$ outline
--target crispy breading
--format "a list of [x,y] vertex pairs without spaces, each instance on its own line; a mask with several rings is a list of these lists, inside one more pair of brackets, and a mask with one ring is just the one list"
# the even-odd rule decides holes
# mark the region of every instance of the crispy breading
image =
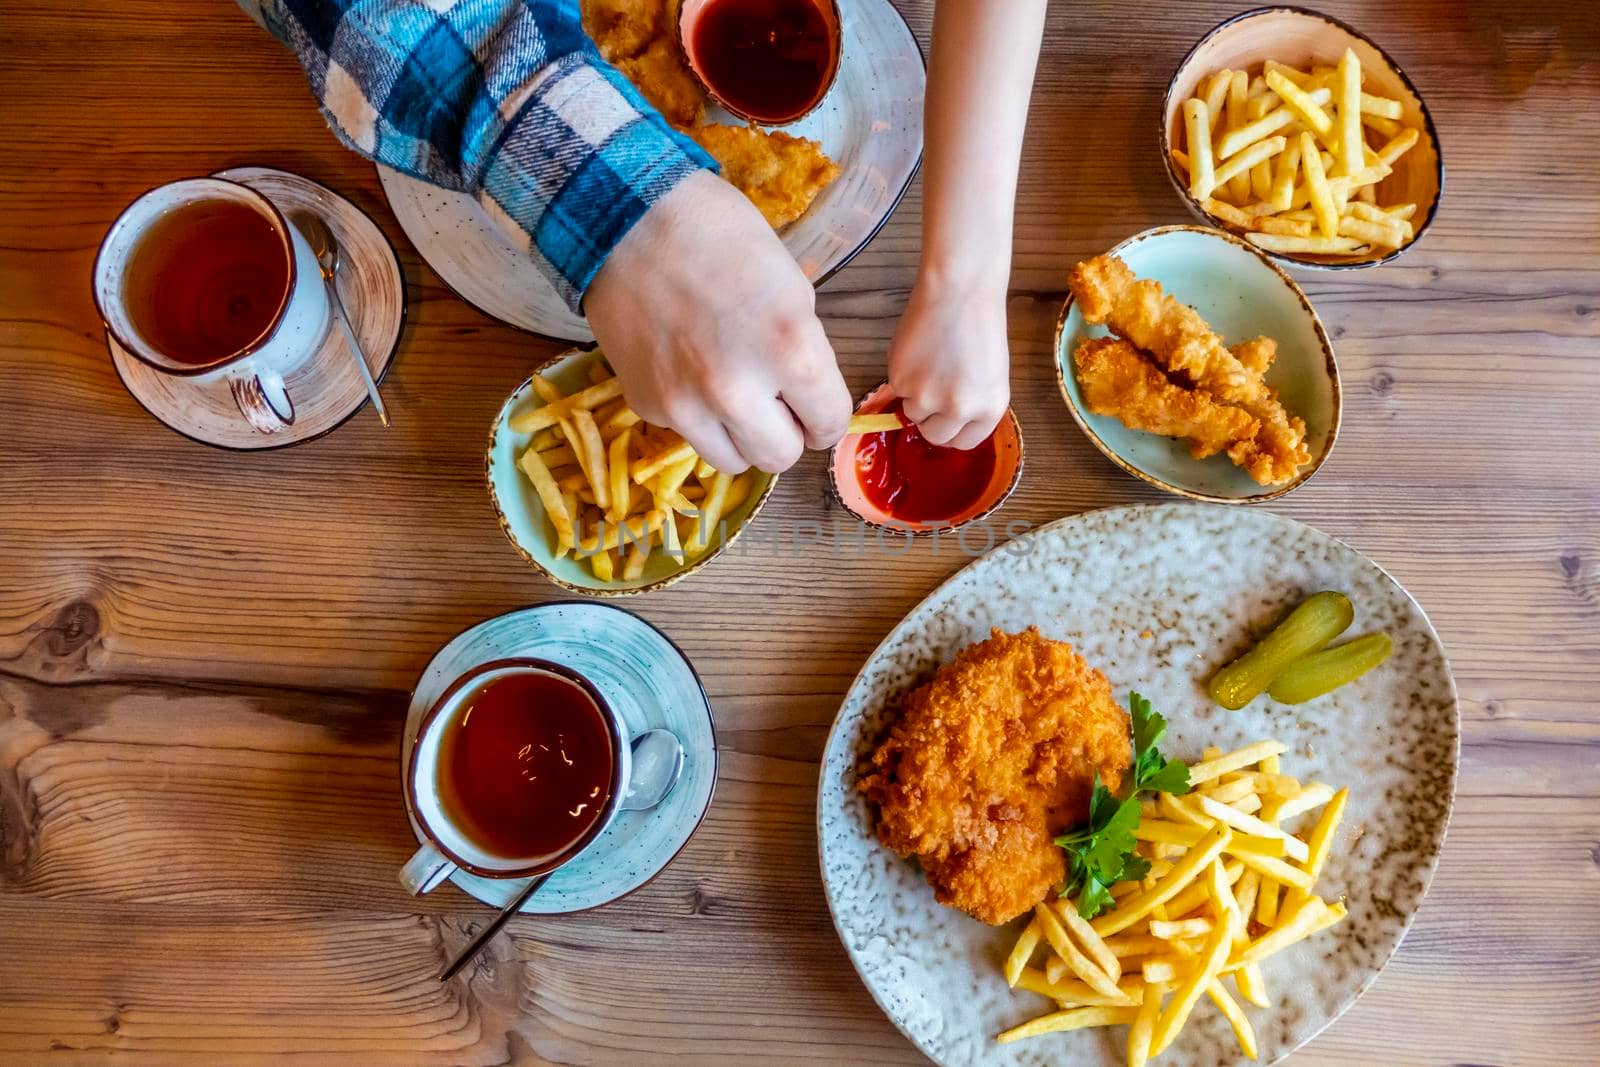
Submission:
[[723,176],[752,200],[772,227],[780,228],[804,214],[820,191],[840,174],[840,168],[823,153],[816,142],[758,128],[738,126],[702,126],[710,99],[688,67],[675,32],[682,0],[582,0],[582,24],[604,58],[633,83],[650,104],[672,124],[698,141],[722,166]]
[[1254,437],[1230,446],[1228,456],[1260,484],[1276,484],[1293,479],[1298,467],[1310,461],[1303,420],[1289,415],[1256,369],[1271,362],[1261,338],[1240,346],[1245,361],[1227,347],[1197,312],[1164,292],[1158,282],[1139,278],[1116,256],[1102,255],[1075,265],[1069,276],[1069,286],[1087,322],[1107,325],[1113,332],[1152,356],[1165,370],[1182,377],[1219,400],[1241,408],[1260,422]]
[[917,855],[938,899],[990,924],[1001,924],[1029,910],[1065,879],[1065,859],[1052,837],[1086,819],[1095,774],[1111,789],[1118,789],[1131,757],[1128,714],[1114,701],[1109,681],[1065,643],[1044,638],[1032,628],[1014,635],[995,629],[988,639],[968,647],[904,700],[898,719],[874,753],[858,788],[878,807],[880,840],[902,856]]
[[693,127],[703,121],[708,102],[707,94],[688,69],[675,38],[664,36],[656,38],[643,52],[634,57],[617,61],[614,66],[636,85],[645,97],[669,122],[681,127]]
[[688,132],[722,166],[722,176],[746,194],[774,228],[779,228],[804,214],[820,191],[840,175],[840,168],[823,153],[818,142],[752,126],[706,125]]
[[640,55],[656,38],[670,36],[672,31],[667,0],[582,0],[582,27],[596,45],[603,58],[614,64]]
[[1105,338],[1083,340],[1075,353],[1077,380],[1091,412],[1116,418],[1130,428],[1190,440],[1190,452],[1197,460],[1214,455],[1243,439],[1254,438],[1260,422],[1241,409],[1220,403],[1203,390],[1189,390],[1169,380],[1165,374],[1126,340]]
[[1230,350],[1245,370],[1259,379],[1267,373],[1275,359],[1277,348],[1275,339],[1263,336],[1254,338],[1233,346]]
[[1167,369],[1186,375],[1190,380],[1228,402],[1245,403],[1258,391],[1259,380],[1250,374],[1197,312],[1164,292],[1158,282],[1139,278],[1116,256],[1102,255],[1075,265],[1069,276],[1069,286],[1087,322],[1107,325],[1113,332],[1154,356]]
[[[1287,414],[1279,404],[1271,420],[1263,419],[1260,428],[1253,438],[1235,443],[1228,450],[1229,458],[1261,485],[1271,485],[1293,480],[1299,467],[1311,461],[1311,453],[1305,442],[1306,426],[1301,418]],[[1269,390],[1275,404],[1276,393]]]

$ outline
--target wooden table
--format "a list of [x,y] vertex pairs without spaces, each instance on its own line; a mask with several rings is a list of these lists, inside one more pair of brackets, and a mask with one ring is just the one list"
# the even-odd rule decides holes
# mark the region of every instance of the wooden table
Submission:
[[[874,1007],[834,936],[820,892],[813,828],[816,763],[837,703],[864,657],[902,614],[965,560],[957,551],[817,555],[802,581],[775,545],[632,604],[688,650],[713,696],[724,761],[713,811],[682,856],[642,891],[593,914],[516,922],[477,969],[443,986],[432,975],[488,914],[453,888],[410,900],[393,875],[413,845],[398,793],[397,747],[408,690],[434,649],[467,624],[558,593],[520,561],[496,528],[481,479],[484,430],[504,395],[555,348],[482,317],[446,291],[398,231],[370,168],[328,135],[291,57],[227,3],[0,2],[0,578],[0,1059],[94,1062],[114,1053],[155,1062],[611,1063],[914,1062],[920,1058]],[[1313,1063],[1580,1063],[1600,1048],[1600,278],[1600,26],[1581,4],[1520,0],[1324,3],[1379,38],[1429,96],[1450,171],[1442,213],[1421,246],[1392,267],[1305,282],[1336,340],[1348,400],[1341,444],[1317,480],[1273,508],[1348,540],[1388,568],[1431,612],[1456,666],[1465,739],[1455,819],[1433,889],[1398,955],[1363,1000],[1298,1058]],[[412,303],[402,350],[386,386],[394,429],[365,412],[334,435],[278,454],[234,455],[187,442],[146,416],[113,374],[86,284],[97,241],[120,207],[149,185],[245,162],[284,166],[334,186],[372,214],[400,247]],[[1068,266],[1137,230],[1186,218],[1160,171],[1153,130],[1165,78],[1192,40],[1242,4],[1078,2],[1054,5],[1024,163],[1011,308],[1016,407],[1028,434],[1029,470],[1005,517],[1033,522],[1156,496],[1103,460],[1069,421],[1057,392],[1048,348]],[[852,388],[873,384],[915,268],[920,203],[916,187],[886,229],[819,301]],[[763,522],[828,517],[823,458],[813,454],[785,478]],[[929,3],[906,4],[925,41]]]

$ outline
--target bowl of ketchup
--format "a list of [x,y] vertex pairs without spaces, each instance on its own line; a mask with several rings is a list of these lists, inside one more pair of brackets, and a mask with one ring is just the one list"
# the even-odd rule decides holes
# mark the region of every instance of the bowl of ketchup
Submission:
[[763,125],[784,125],[802,119],[824,99],[839,69],[842,33],[837,0],[683,0],[677,30],[690,71],[715,101],[734,116]]
[[[834,492],[843,505],[867,524],[915,534],[952,531],[990,515],[1008,497],[1020,480],[1024,455],[1020,427],[1009,407],[993,433],[974,449],[964,450],[929,443],[909,421],[899,430],[845,436],[835,447],[830,471]],[[858,414],[901,413],[901,402],[884,383],[872,391],[857,408]]]

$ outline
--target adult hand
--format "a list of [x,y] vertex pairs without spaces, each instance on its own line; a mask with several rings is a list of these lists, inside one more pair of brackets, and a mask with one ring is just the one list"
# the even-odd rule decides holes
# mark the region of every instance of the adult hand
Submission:
[[918,279],[889,350],[889,379],[891,390],[903,400],[903,414],[917,424],[923,437],[932,443],[970,450],[990,435],[1007,408],[1009,397],[1009,356],[1004,285],[955,284],[926,275]]
[[621,380],[629,404],[645,421],[675,429],[716,469],[733,475],[752,466],[775,473],[791,467],[805,448],[829,448],[844,434],[852,408],[851,399],[814,306],[815,290],[757,210],[737,190],[708,171],[689,176],[651,208],[615,248],[587,291],[584,308],[596,338]]

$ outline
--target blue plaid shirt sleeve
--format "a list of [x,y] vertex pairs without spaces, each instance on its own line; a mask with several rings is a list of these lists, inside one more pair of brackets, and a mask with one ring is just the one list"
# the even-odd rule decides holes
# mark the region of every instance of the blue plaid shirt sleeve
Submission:
[[601,60],[582,30],[578,0],[239,0],[242,7],[295,52],[333,130],[349,147],[374,160],[439,186],[476,195],[486,210],[531,257],[574,310],[609,253],[647,210],[687,175],[716,165],[693,141],[672,129],[621,75]]

